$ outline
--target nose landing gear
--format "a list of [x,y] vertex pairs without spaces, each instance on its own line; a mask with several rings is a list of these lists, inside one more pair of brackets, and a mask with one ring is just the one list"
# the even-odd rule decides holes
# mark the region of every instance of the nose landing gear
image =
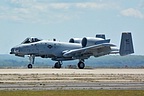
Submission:
[[30,69],[32,68],[32,64],[34,64],[35,56],[34,55],[30,55],[29,58],[29,63],[27,67]]
[[32,64],[28,64],[27,68],[28,67],[30,69],[32,69]]

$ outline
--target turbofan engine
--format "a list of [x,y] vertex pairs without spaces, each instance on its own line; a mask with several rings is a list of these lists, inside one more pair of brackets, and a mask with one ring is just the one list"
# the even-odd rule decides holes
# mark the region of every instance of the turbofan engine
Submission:
[[109,43],[110,41],[110,39],[106,39],[104,34],[97,34],[96,37],[91,37],[77,38],[71,38],[69,41],[69,43],[79,43],[80,44],[81,42],[82,47],[87,47],[88,46],[100,44],[105,43]]
[[69,43],[81,43],[82,39],[83,38],[71,38],[69,41]]
[[83,48],[84,47],[94,45],[95,45],[97,41],[101,41],[105,39],[100,38],[88,37],[84,37],[81,42]]
[[110,41],[110,39],[97,38],[91,37],[84,37],[81,42],[82,46],[83,47],[87,47],[88,46],[100,44],[105,43],[109,43]]

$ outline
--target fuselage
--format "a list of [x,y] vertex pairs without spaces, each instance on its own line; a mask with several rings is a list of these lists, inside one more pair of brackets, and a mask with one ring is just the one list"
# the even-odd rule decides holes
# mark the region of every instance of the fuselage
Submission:
[[[17,46],[12,48],[10,53],[13,54],[15,54],[17,56],[24,57],[26,55],[31,55],[38,56],[44,58],[51,58],[52,60],[61,61],[69,60],[80,59],[87,59],[91,56],[99,57],[100,56],[106,55],[112,53],[118,53],[118,49],[117,48],[105,47],[98,49],[100,48],[98,48],[94,50],[93,49],[91,50],[92,52],[80,55],[81,54],[77,54],[73,55],[72,54],[68,55],[72,50],[79,50],[81,48],[89,47],[89,46],[102,44],[105,43],[109,43],[110,41],[110,39],[92,38],[87,38],[87,40],[83,40],[81,44],[81,42],[76,43],[62,42],[56,41],[40,40],[36,38],[26,38],[21,44]],[[87,41],[90,40],[92,41]],[[85,45],[87,46],[82,46]]]
[[35,42],[31,43],[21,44],[17,46],[12,48],[11,50],[11,54],[17,54],[18,56],[31,55],[42,56],[40,57],[47,58],[62,57],[63,57],[63,53],[70,50],[75,49],[81,48],[82,46],[81,44],[75,43],[69,43],[63,42],[53,41],[41,40],[43,41]]

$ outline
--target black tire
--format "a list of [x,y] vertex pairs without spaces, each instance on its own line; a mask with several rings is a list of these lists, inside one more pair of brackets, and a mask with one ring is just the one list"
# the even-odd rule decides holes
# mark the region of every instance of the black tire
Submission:
[[79,62],[78,65],[79,70],[80,69],[84,69],[85,65],[83,62]]
[[32,64],[28,64],[28,68],[31,69],[32,69]]
[[58,62],[56,62],[54,68],[61,68],[61,64]]

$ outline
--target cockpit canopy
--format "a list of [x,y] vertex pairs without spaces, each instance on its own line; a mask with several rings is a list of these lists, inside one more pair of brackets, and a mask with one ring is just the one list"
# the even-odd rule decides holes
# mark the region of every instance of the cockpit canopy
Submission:
[[39,39],[34,37],[29,37],[31,38],[27,38],[20,44],[24,44],[31,43],[41,41],[43,39]]

